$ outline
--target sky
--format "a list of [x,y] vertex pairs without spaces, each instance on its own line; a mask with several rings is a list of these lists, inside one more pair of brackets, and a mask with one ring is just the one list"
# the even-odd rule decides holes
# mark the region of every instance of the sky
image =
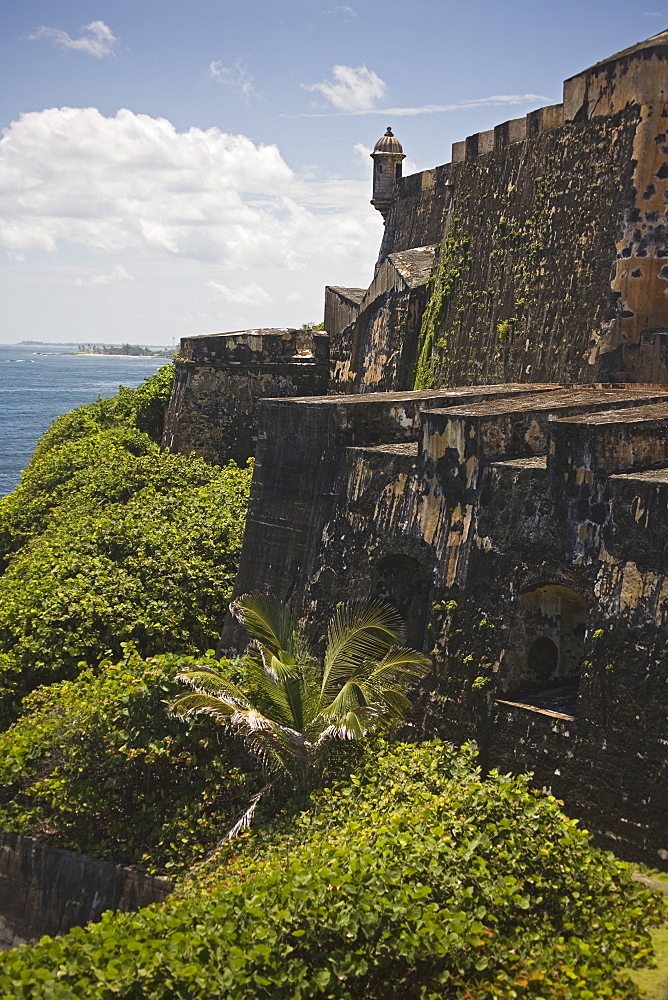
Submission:
[[371,148],[389,124],[404,146],[404,174],[449,162],[452,142],[561,99],[563,80],[595,62],[668,27],[668,0],[558,0],[409,0],[187,0],[0,0],[0,341],[90,342],[172,345],[185,336],[265,326],[296,326],[322,320],[324,285],[368,286],[382,235],[382,218],[371,206]]

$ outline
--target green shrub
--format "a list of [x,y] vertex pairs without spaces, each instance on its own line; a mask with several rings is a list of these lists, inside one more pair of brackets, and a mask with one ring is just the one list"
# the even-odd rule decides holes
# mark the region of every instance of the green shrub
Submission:
[[190,653],[215,646],[230,596],[240,548],[251,471],[232,464],[222,469],[183,456],[155,454],[135,459],[133,468],[124,467],[117,479],[113,465],[108,470],[117,490],[137,489],[128,499],[109,503],[95,499],[105,473],[93,468],[82,493],[72,507],[51,518],[48,527],[17,554],[0,580],[0,681],[0,720],[11,721],[18,709],[18,699],[37,685],[75,676],[82,660],[93,667],[105,658],[121,656],[122,642],[133,641],[144,656],[173,650]]
[[20,485],[11,493],[0,500],[0,565],[7,565],[16,552],[46,529],[52,516],[75,504],[80,508],[97,493],[98,507],[130,497],[136,488],[146,484],[146,479],[135,487],[136,470],[141,467],[137,461],[139,457],[153,456],[152,468],[159,465],[159,449],[144,433],[128,426],[120,425],[106,430],[96,429],[85,437],[76,437],[44,452],[39,461],[32,461],[23,473]]
[[0,501],[0,558],[6,566],[0,580],[0,726],[15,720],[22,697],[36,686],[76,676],[82,660],[93,668],[105,658],[120,656],[123,642],[133,641],[143,656],[167,651],[195,652],[215,645],[226,610],[240,550],[251,472],[231,464],[222,469],[191,457],[161,452],[156,439],[173,378],[173,366],[167,366],[135,390],[121,388],[117,396],[91,403],[57,419],[40,442],[17,490]]
[[[249,761],[219,726],[199,724],[197,730],[167,716],[166,704],[179,689],[173,675],[192,665],[192,657],[170,655],[144,660],[129,646],[119,664],[105,663],[98,675],[87,669],[74,681],[40,688],[27,697],[20,720],[0,736],[0,829],[37,838],[55,846],[171,874],[201,856],[218,842],[258,786]],[[235,665],[206,656],[197,660],[231,676]]]
[[482,783],[466,750],[459,754],[442,744],[377,749],[368,754],[366,768],[347,785],[315,797],[312,806],[280,836],[257,835],[241,855],[229,847],[175,898],[133,914],[107,914],[99,924],[0,955],[0,988],[6,998],[188,1000],[220,996],[232,999],[289,1000],[317,997],[374,1000],[389,996],[410,1000],[606,1000],[628,1000],[638,994],[618,969],[646,961],[649,951],[648,925],[659,920],[662,903],[636,886],[622,863],[592,848],[585,833],[561,814],[557,802],[529,790],[525,779],[493,774]]

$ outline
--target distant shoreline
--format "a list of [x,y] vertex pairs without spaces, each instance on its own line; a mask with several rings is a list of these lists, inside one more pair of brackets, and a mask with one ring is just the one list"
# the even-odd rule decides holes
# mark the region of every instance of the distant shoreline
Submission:
[[63,352],[75,356],[103,357],[130,358],[136,360],[169,360],[172,355],[154,354],[119,354],[112,352],[78,351]]
[[100,356],[151,358],[171,359],[176,352],[178,348],[159,345],[131,345],[126,343],[120,345],[71,342],[46,342],[25,340],[14,346],[25,347],[67,347],[76,349],[64,353],[81,355]]

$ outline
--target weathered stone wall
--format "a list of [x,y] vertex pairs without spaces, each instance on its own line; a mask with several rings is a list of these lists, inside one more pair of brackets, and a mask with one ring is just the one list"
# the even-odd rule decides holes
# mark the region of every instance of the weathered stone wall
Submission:
[[336,289],[328,289],[326,295],[325,328],[336,351],[331,357],[330,392],[353,392],[392,391],[412,383],[415,359],[422,316],[428,296],[428,283],[434,263],[435,246],[425,246],[406,251],[391,254],[381,263],[369,288],[361,298],[355,309],[346,309]]
[[[378,593],[396,605],[408,619],[411,642],[434,650],[435,670],[410,731],[421,737],[437,732],[449,739],[479,739],[484,765],[535,771],[537,783],[565,799],[568,807],[623,852],[661,865],[668,861],[668,657],[665,652],[668,617],[668,432],[668,388],[657,386],[562,387],[520,384],[441,390],[264,402],[258,460],[236,592],[258,589],[291,601],[317,637],[337,601]],[[299,445],[287,454],[283,445],[300,427]],[[222,644],[231,645],[239,638],[229,626]]]
[[332,381],[332,392],[345,392],[348,388],[348,376],[341,373],[348,370],[355,323],[359,314],[361,303],[368,290],[364,288],[348,288],[336,286],[326,286],[324,305],[324,328],[329,338],[330,354],[330,365]]
[[0,837],[0,949],[7,949],[22,943],[33,943],[45,935],[53,936],[98,919],[105,910],[133,911],[154,902],[161,902],[172,891],[172,885],[168,880],[156,878],[106,862],[49,847],[37,841],[14,834],[2,833]]
[[[535,391],[537,387],[500,386],[404,393],[344,395],[296,399],[267,399],[259,403],[259,437],[243,546],[235,589],[236,595],[255,589],[301,605],[306,587],[314,572],[330,579],[332,591],[337,577],[322,559],[327,540],[326,525],[331,521],[346,481],[342,477],[348,448],[416,442],[423,410],[450,402],[484,399],[488,395],[504,396],[510,393]],[[221,649],[232,647],[240,634],[229,616],[221,639]],[[368,546],[373,547],[374,539],[369,535]]]
[[181,341],[180,355],[176,360],[175,382],[165,421],[163,446],[180,453],[194,453],[211,463],[220,464],[233,460],[242,465],[254,455],[257,435],[256,403],[260,398],[322,394],[327,391],[329,376],[328,336],[315,331],[268,329],[186,338]]
[[379,255],[379,263],[392,253],[417,247],[438,244],[442,238],[444,222],[450,204],[452,189],[451,177],[453,165],[449,163],[438,167],[405,177],[398,181],[396,189],[397,197],[385,227]]
[[[400,180],[385,232],[379,260],[413,247],[439,242],[440,250],[432,284],[432,296],[422,324],[415,384],[416,388],[511,380],[668,382],[668,234],[666,201],[668,194],[668,32],[588,69],[564,83],[564,103],[540,110],[454,144],[452,163]],[[360,357],[376,356],[376,328],[368,325]]]

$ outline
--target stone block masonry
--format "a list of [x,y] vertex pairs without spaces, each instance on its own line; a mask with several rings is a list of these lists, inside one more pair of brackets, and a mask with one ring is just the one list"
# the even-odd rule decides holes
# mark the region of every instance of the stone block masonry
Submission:
[[[453,145],[452,162],[399,180],[386,226],[379,261],[412,248],[438,244],[429,304],[417,319],[422,327],[413,366],[418,382],[393,381],[392,389],[506,380],[668,382],[668,31],[608,58],[564,82],[563,104],[546,107]],[[376,329],[358,330],[360,358],[375,353]]]
[[214,465],[232,460],[242,465],[254,455],[257,435],[257,400],[269,396],[295,396],[326,393],[329,381],[329,345],[327,336],[321,332],[290,329],[261,329],[183,338],[176,364],[175,383],[165,421],[163,446],[180,453],[194,453]]
[[[660,865],[668,863],[668,552],[668,385],[559,385],[525,383],[399,393],[381,393],[262,401],[256,466],[236,593],[258,590],[289,600],[317,638],[336,602],[376,594],[394,603],[407,619],[411,643],[434,651],[434,671],[407,735],[479,740],[484,766],[534,770],[536,782],[565,800],[568,808],[621,853]],[[241,641],[231,620],[221,640],[225,649]]]

